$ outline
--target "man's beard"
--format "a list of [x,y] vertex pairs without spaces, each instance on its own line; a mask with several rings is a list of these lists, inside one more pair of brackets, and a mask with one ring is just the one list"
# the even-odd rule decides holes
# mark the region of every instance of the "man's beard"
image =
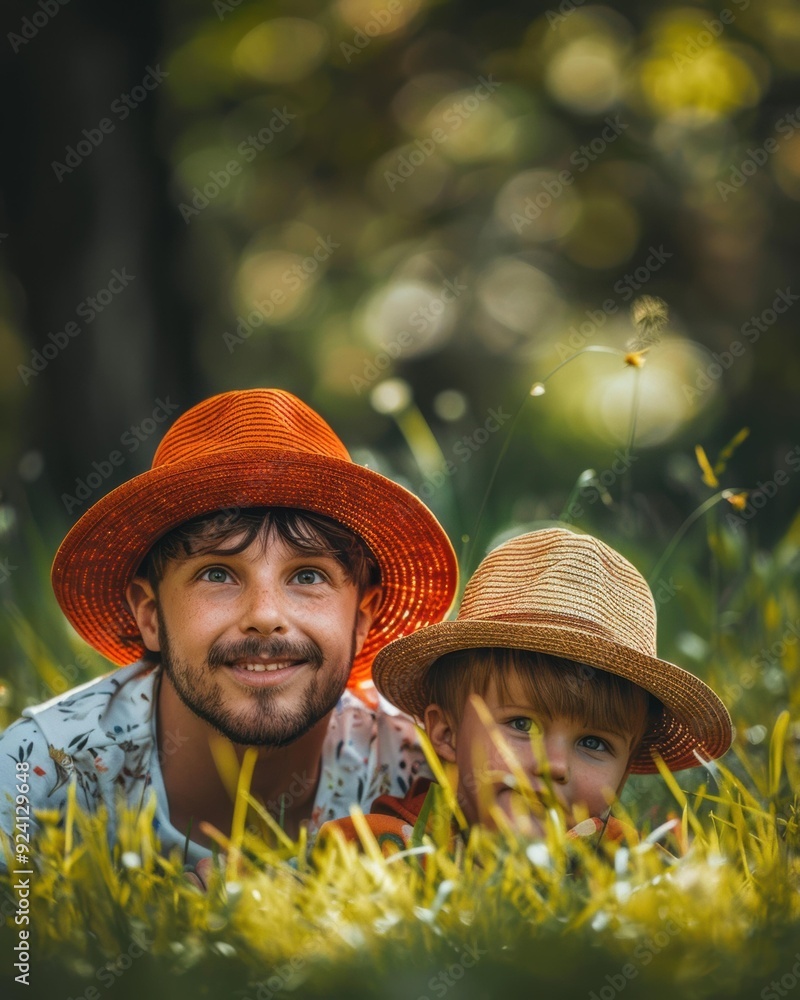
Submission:
[[[184,705],[233,743],[249,746],[285,747],[305,734],[334,708],[346,687],[355,654],[356,636],[354,627],[349,660],[345,663],[325,663],[321,648],[311,640],[296,643],[277,638],[248,638],[236,643],[211,645],[202,675],[198,677],[191,666],[174,656],[166,627],[160,622],[159,635],[163,668]],[[301,659],[314,676],[303,696],[303,703],[294,710],[278,707],[282,692],[276,688],[241,688],[241,696],[249,698],[251,710],[226,708],[222,689],[215,679],[218,671],[228,669],[224,664],[261,657]]]

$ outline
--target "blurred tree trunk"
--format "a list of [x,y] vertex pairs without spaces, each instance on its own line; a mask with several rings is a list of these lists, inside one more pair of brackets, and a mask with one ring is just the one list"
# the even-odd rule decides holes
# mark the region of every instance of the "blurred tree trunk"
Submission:
[[[28,339],[27,357],[54,341],[58,351],[41,372],[27,376],[26,427],[18,430],[24,446],[41,450],[54,500],[72,521],[86,508],[68,511],[58,502],[63,491],[74,493],[75,478],[84,478],[116,448],[125,460],[92,496],[86,506],[146,465],[159,437],[176,413],[134,451],[119,444],[128,427],[150,417],[158,399],[168,398],[182,410],[193,403],[199,380],[193,356],[191,319],[177,273],[185,227],[168,195],[169,173],[157,140],[158,109],[164,93],[159,64],[163,5],[151,0],[130,4],[105,4],[97,0],[71,0],[63,6],[44,0],[44,7],[20,1],[6,6],[0,60],[4,95],[4,154],[0,159],[0,188],[3,200],[3,247],[9,269],[17,280],[15,310]],[[67,340],[60,335],[71,321],[81,331]],[[67,161],[67,147],[80,148]],[[107,289],[116,269],[110,302]]]

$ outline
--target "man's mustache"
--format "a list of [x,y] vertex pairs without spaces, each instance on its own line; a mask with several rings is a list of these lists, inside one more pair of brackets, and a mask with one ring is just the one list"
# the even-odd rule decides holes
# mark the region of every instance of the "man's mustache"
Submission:
[[260,638],[253,636],[237,642],[213,644],[208,653],[207,662],[211,668],[228,666],[236,661],[266,659],[288,659],[307,662],[316,670],[322,666],[324,658],[320,647],[311,640],[296,642],[276,637]]

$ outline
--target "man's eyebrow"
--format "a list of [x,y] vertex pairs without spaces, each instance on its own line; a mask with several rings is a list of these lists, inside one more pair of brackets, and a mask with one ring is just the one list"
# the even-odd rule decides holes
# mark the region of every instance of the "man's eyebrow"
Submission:
[[218,556],[228,557],[241,554],[241,550],[235,551],[228,549],[208,549],[204,548],[196,551],[190,551],[182,558],[185,560],[199,559],[207,557]]
[[[287,546],[290,550],[291,556],[301,558],[305,556],[312,557],[325,557],[338,561],[334,552],[322,545],[318,548],[308,547],[299,547],[287,542]],[[233,556],[240,555],[247,549],[236,548],[204,548],[188,552],[185,558],[199,558],[205,556]]]
[[322,549],[296,548],[292,545],[290,556],[291,559],[302,559],[306,558],[315,559],[327,559],[331,561],[336,565],[344,569],[340,561],[333,552],[328,549]]

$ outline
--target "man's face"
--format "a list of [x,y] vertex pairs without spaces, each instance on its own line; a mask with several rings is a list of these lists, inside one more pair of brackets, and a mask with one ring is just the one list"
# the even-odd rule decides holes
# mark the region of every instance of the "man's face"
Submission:
[[[379,588],[370,588],[360,597],[355,583],[347,580],[343,566],[332,556],[303,553],[271,534],[265,543],[258,538],[239,554],[204,553],[168,562],[156,595],[146,580],[137,579],[128,594],[147,648],[160,652],[166,678],[189,709],[236,744],[279,747],[295,741],[331,711],[345,689],[355,655],[360,650],[372,621]],[[233,538],[224,547],[236,547]]]
[[[549,719],[536,716],[519,682],[511,681],[505,698],[500,695],[495,685],[491,685],[483,700],[484,712],[473,697],[468,698],[461,722],[450,731],[449,744],[435,746],[440,755],[456,763],[458,771],[458,798],[468,822],[496,826],[492,813],[496,806],[518,829],[530,835],[538,835],[544,832],[544,810],[554,799],[562,807],[569,827],[587,816],[604,816],[611,802],[621,789],[627,775],[633,733],[603,730],[579,720],[560,715]],[[517,767],[537,798],[533,803],[513,788],[509,779]]]

